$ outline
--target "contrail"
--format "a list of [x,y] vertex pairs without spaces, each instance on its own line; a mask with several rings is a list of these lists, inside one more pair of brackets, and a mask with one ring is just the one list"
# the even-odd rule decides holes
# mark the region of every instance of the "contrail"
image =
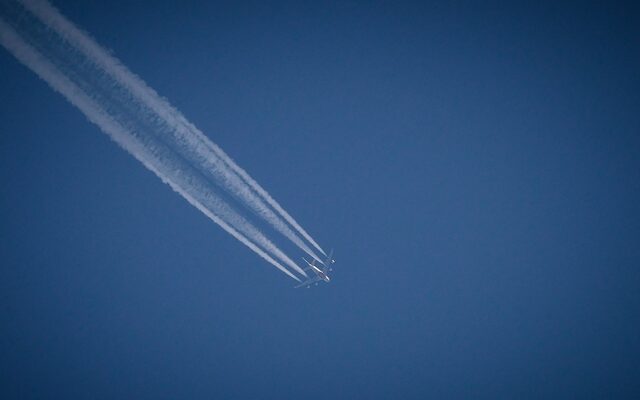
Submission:
[[[10,51],[18,60],[31,69],[54,89],[59,92],[70,102],[82,111],[89,120],[97,125],[115,141],[188,201],[225,230],[260,256],[294,279],[299,279],[264,250],[269,251],[299,273],[306,275],[301,269],[254,227],[226,204],[211,190],[210,185],[188,162],[159,138],[153,136],[153,125],[149,125],[149,121],[140,120],[127,109],[128,104],[109,103],[109,97],[117,98],[120,94],[117,87],[100,93],[100,87],[91,86],[96,78],[80,74],[83,64],[81,59],[73,59],[74,54],[61,53],[66,57],[47,57],[38,47],[55,46],[50,43],[45,44],[34,41],[29,45],[23,36],[51,35],[45,31],[18,34],[9,24],[0,18],[0,43]],[[64,70],[65,63],[79,66],[77,70]],[[91,92],[82,87],[97,89]],[[64,45],[57,44],[65,50]],[[56,51],[51,47],[50,52]]]
[[[250,185],[252,189],[265,199],[269,205],[270,205],[306,239],[318,250],[326,257],[326,253],[312,238],[295,220],[295,219],[288,214],[256,181],[248,175],[248,173],[236,164],[229,158],[229,162],[225,161],[228,157],[219,149],[221,153],[220,157],[236,172]],[[315,254],[307,252],[310,255],[318,259],[318,258]]]
[[163,128],[188,145],[189,158],[197,164],[202,172],[210,176],[230,193],[287,238],[312,257],[320,259],[290,228],[287,222],[305,239],[326,257],[325,252],[301,226],[244,170],[240,167],[218,146],[207,138],[203,133],[138,77],[121,64],[117,59],[106,52],[93,40],[69,21],[54,7],[44,1],[32,0],[19,0],[31,12],[39,18],[42,22],[84,53],[89,60],[128,89],[138,102],[142,102],[146,105],[145,111],[153,113],[152,118],[162,118],[167,126]]

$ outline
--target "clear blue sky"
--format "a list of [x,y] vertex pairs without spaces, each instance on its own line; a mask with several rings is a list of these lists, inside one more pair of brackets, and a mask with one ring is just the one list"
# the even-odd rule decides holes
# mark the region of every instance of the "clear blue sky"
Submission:
[[53,3],[168,99],[272,193],[323,246],[337,249],[333,282],[313,289],[292,289],[294,282],[230,237],[162,183],[3,49],[0,59],[0,398],[233,398],[378,399],[473,398],[640,398],[640,95],[639,10],[621,4],[515,5],[511,2],[476,4],[385,3],[165,2],[58,2]]

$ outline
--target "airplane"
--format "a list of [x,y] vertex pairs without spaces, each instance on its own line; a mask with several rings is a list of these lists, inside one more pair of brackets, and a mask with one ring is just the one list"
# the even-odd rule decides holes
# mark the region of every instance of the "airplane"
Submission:
[[[303,259],[308,266],[304,271],[312,271],[316,276],[311,277],[301,284],[296,286],[295,288],[306,286],[308,288],[313,284],[317,285],[319,281],[330,282],[330,278],[327,273],[332,270],[331,265],[335,263],[335,261],[332,256],[333,256],[333,249],[324,261],[320,261],[313,258],[311,262],[307,261],[304,257]],[[316,264],[316,262],[322,264],[322,266]]]

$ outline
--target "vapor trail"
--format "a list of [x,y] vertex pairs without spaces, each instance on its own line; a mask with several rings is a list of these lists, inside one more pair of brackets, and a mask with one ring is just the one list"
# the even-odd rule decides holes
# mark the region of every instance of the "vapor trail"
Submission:
[[[264,250],[269,251],[301,274],[307,275],[254,227],[226,204],[212,191],[209,182],[182,157],[163,141],[153,136],[153,124],[148,120],[138,120],[136,116],[126,109],[128,105],[109,100],[121,95],[119,88],[112,88],[112,93],[97,84],[102,82],[91,82],[94,77],[81,74],[83,66],[87,65],[80,59],[73,59],[77,54],[63,52],[56,57],[55,51],[66,50],[64,44],[57,43],[58,49],[54,44],[37,42],[38,36],[51,35],[45,30],[19,33],[0,17],[0,43],[10,51],[18,60],[31,69],[70,102],[82,111],[89,120],[97,125],[115,141],[188,201],[225,230],[260,256],[294,279],[299,279]],[[78,64],[78,70],[62,68]],[[43,54],[42,49],[49,50],[49,54]],[[85,88],[96,89],[91,92]]]
[[324,251],[302,227],[244,170],[235,163],[221,148],[211,141],[196,127],[144,82],[120,63],[117,59],[106,52],[88,35],[77,28],[51,5],[44,1],[34,0],[19,0],[27,9],[39,18],[42,22],[84,53],[89,60],[128,89],[135,100],[145,104],[143,111],[152,112],[151,118],[161,118],[165,124],[164,129],[181,141],[188,144],[189,158],[199,165],[201,172],[209,175],[235,197],[287,238],[312,257],[319,258],[296,233],[292,231],[287,222],[305,239],[324,255]]

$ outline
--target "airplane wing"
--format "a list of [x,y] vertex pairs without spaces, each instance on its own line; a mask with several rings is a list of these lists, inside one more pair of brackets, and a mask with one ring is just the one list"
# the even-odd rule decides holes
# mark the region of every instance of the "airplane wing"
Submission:
[[325,266],[328,267],[335,263],[335,259],[334,261],[333,256],[334,251],[332,248],[328,256],[326,256],[325,260],[320,262]]

